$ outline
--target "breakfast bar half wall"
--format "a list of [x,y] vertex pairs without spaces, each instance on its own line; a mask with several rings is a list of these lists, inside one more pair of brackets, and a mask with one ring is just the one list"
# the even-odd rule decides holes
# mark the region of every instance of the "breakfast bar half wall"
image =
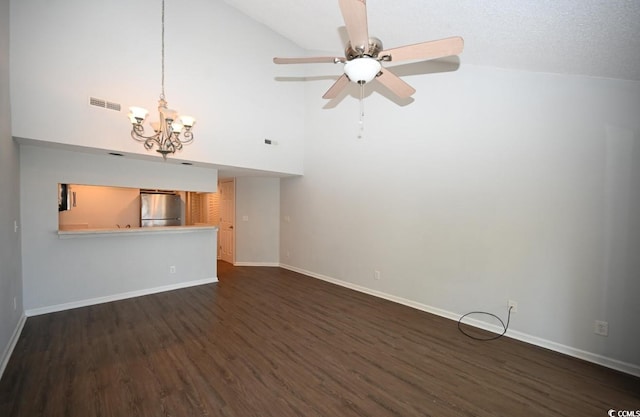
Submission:
[[36,146],[20,145],[21,217],[19,224],[21,230],[24,306],[26,315],[35,315],[109,301],[217,281],[216,253],[217,241],[217,228],[211,226],[148,230],[87,230],[62,232],[58,230],[58,183],[74,183],[128,187],[190,190],[204,192],[215,192],[217,187],[217,169],[111,157],[97,154]]

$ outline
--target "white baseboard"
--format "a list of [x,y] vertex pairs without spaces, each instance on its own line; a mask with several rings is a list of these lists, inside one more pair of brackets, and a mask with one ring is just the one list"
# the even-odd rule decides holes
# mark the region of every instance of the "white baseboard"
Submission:
[[168,291],[195,286],[218,282],[218,277],[204,279],[184,282],[157,287],[122,293],[107,296],[88,299],[61,304],[31,309],[25,311],[26,316],[28,317],[57,312],[82,307],[120,300],[142,296]]
[[[640,366],[610,358],[597,354],[561,344],[517,331],[508,330],[505,336],[564,354],[626,373],[640,377]],[[399,297],[334,278],[319,274],[289,265],[280,263],[280,267],[311,277],[325,281],[360,292],[398,303],[404,305],[449,319],[457,321],[462,317],[458,314]],[[464,323],[486,330],[496,333],[501,333],[505,330],[499,326],[490,324],[474,319],[465,319]]]
[[0,365],[0,379],[1,379],[15,347],[18,341],[25,323],[26,321],[26,315],[22,314],[7,345],[2,355]]
[[280,263],[278,262],[236,262],[232,265],[237,266],[249,266],[268,267],[280,267]]

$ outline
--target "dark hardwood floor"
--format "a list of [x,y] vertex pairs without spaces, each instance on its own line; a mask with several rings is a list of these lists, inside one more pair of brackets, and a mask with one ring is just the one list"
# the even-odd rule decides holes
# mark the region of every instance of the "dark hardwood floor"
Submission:
[[640,379],[507,338],[481,343],[460,335],[455,322],[278,268],[256,267],[233,267],[220,262],[218,283],[29,318],[0,383],[0,416],[238,416],[530,416],[607,416],[607,410],[640,410]]

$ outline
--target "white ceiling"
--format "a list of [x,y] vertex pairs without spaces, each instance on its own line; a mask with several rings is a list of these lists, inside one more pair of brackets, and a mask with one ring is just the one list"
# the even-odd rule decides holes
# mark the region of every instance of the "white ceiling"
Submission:
[[[461,57],[461,66],[465,63],[539,72],[563,73],[632,80],[640,80],[640,0],[367,0],[369,35],[380,38],[386,48],[454,36],[462,36],[465,40],[465,49]],[[229,4],[309,51],[326,51],[333,55],[343,56],[345,31],[337,0],[224,0]]]

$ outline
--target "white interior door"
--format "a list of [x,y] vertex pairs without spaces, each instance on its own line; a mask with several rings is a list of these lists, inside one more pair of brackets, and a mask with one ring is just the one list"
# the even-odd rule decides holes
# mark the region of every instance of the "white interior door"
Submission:
[[235,222],[235,179],[221,181],[219,186],[220,196],[220,212],[219,235],[220,236],[219,247],[220,259],[233,264],[235,261],[235,232],[234,228]]

